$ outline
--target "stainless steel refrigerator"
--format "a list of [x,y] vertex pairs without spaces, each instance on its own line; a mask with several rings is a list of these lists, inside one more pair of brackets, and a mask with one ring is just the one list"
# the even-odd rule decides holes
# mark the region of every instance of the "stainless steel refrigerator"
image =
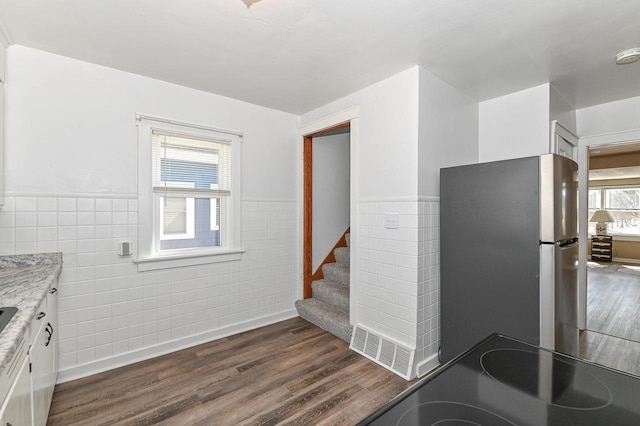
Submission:
[[577,312],[578,231],[577,222],[577,163],[552,153],[539,156],[440,169],[441,302],[440,307],[441,333],[440,361],[445,363],[492,333],[496,332],[572,355],[577,355],[578,343]]

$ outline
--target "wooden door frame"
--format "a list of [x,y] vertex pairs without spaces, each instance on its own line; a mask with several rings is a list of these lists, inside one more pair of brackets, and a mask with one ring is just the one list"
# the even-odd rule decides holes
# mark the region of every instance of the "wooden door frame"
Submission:
[[307,299],[312,297],[312,291],[311,287],[314,272],[313,269],[312,252],[313,228],[312,224],[313,220],[313,138],[328,132],[339,129],[350,127],[350,122],[345,122],[308,135],[303,135],[303,298]]

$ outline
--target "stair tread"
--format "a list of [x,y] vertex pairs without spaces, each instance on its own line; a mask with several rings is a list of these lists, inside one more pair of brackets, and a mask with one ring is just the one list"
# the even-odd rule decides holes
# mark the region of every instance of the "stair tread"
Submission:
[[338,291],[348,295],[350,290],[348,286],[343,285],[327,279],[320,279],[322,280],[317,280],[313,281],[312,286],[317,285],[315,286],[320,285],[328,287],[335,288],[337,292]]
[[352,329],[349,319],[349,315],[341,309],[312,298],[311,299],[299,300],[295,303],[298,314],[304,319],[329,332],[347,342],[350,342]]
[[333,262],[329,263],[325,263],[327,264],[323,265],[323,268],[326,267],[342,269],[342,270],[349,271],[350,269],[351,268],[347,265],[340,264],[336,262]]

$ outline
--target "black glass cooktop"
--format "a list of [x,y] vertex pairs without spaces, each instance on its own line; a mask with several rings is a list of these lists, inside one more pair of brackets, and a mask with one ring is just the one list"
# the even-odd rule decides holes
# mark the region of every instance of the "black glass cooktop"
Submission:
[[493,335],[419,382],[402,395],[363,421],[360,425],[435,425],[442,426],[465,425],[536,425],[581,425],[640,425],[640,378],[629,375],[547,350],[500,335]]

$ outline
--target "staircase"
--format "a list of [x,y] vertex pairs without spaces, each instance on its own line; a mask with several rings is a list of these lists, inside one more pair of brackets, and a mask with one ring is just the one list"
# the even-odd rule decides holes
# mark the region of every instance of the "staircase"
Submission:
[[350,234],[346,234],[347,247],[339,247],[334,249],[335,262],[322,265],[323,279],[312,281],[312,298],[296,301],[295,306],[299,316],[347,342],[351,340],[352,328],[349,321],[350,261]]

